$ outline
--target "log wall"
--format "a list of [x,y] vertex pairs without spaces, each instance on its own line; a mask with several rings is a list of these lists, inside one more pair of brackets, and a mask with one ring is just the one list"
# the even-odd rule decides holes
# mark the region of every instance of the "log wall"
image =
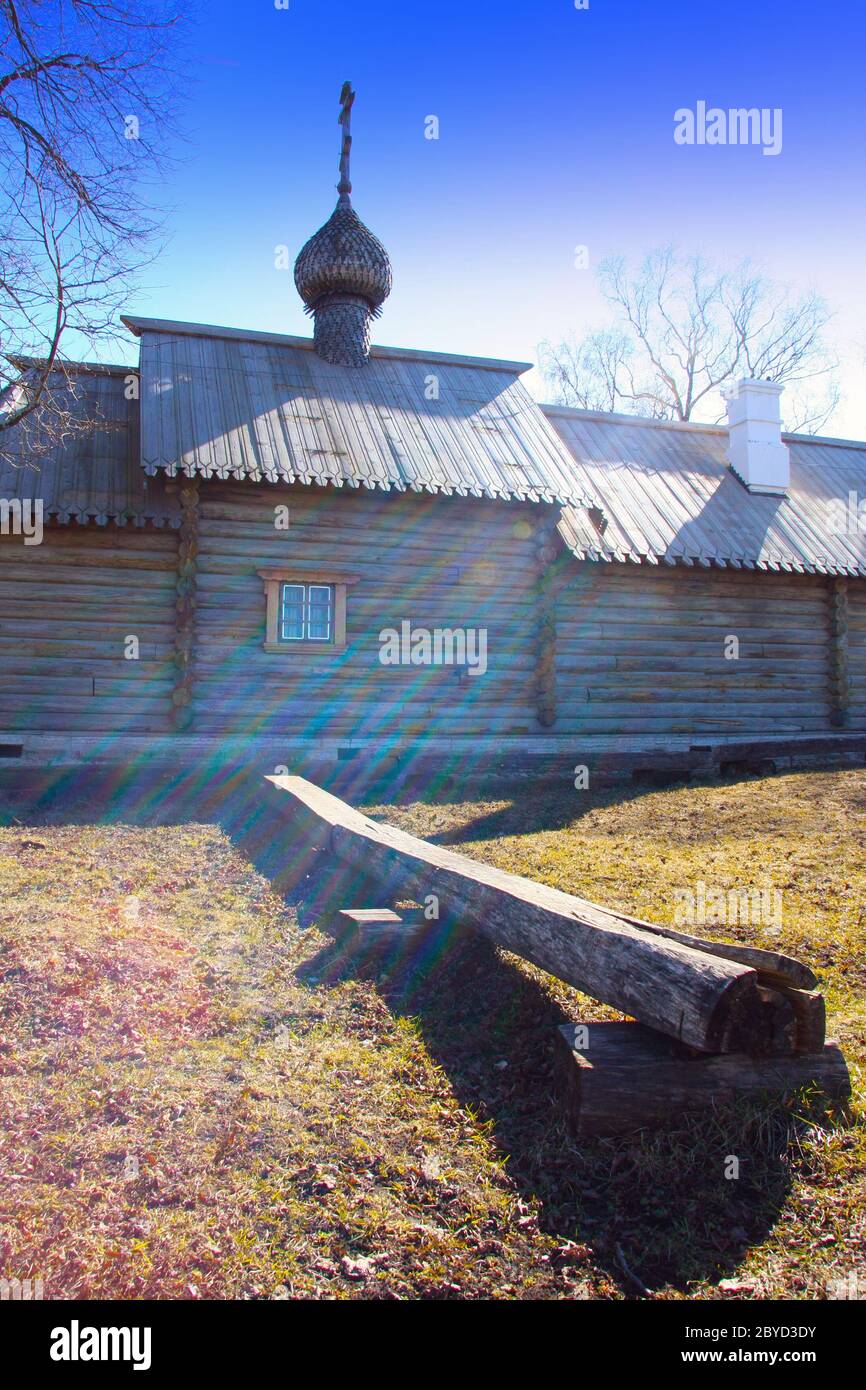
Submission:
[[[578,563],[549,534],[547,512],[521,503],[212,482],[202,483],[188,534],[130,527],[48,527],[42,546],[24,547],[19,537],[0,537],[0,730],[160,733],[178,725],[203,736],[238,732],[379,739],[436,734],[756,735],[866,728],[866,581],[781,574]],[[312,574],[326,569],[358,577],[348,589],[348,640],[345,652],[264,651],[265,605],[260,569],[271,566]],[[417,627],[486,629],[488,672],[458,680],[452,666],[383,666],[378,633],[405,620]],[[140,661],[124,661],[123,642],[132,633],[140,640]],[[289,529],[275,526],[275,508],[289,506]],[[739,639],[739,659],[725,660],[725,639]],[[557,546],[548,582],[540,571]]]
[[[831,725],[830,614],[827,579],[817,576],[584,563],[562,573],[557,622],[558,732],[692,734],[781,733],[830,729]],[[739,639],[739,658],[726,660],[724,647],[729,636]]]
[[[191,725],[202,734],[251,729],[266,733],[386,738],[390,735],[532,733],[537,731],[535,608],[538,509],[526,505],[417,495],[208,483],[200,489],[195,654]],[[347,648],[343,653],[264,652],[265,608],[260,568],[339,571],[359,576],[347,594]],[[487,674],[458,680],[453,666],[384,666],[379,659],[381,630],[400,627],[403,620],[428,628],[484,628],[487,633]],[[288,530],[275,527],[275,507],[291,509]]]
[[[92,526],[47,527],[41,546],[25,546],[19,536],[0,536],[0,728],[9,731],[161,732],[169,727],[169,699],[173,683],[174,621],[177,537],[172,531]],[[125,639],[131,635],[139,637],[139,660],[124,660]]]
[[848,615],[848,650],[849,706],[848,727],[859,730],[866,728],[866,580],[850,579],[847,583]]

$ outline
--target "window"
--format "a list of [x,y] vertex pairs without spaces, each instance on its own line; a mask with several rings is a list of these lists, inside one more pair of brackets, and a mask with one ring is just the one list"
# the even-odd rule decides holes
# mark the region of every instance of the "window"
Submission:
[[334,593],[333,585],[305,584],[291,582],[281,584],[280,623],[279,633],[281,641],[311,641],[332,643],[333,639]]
[[346,645],[346,588],[357,581],[359,576],[329,572],[302,573],[279,569],[263,569],[258,571],[263,580],[267,604],[265,650],[284,654],[293,651],[342,651]]

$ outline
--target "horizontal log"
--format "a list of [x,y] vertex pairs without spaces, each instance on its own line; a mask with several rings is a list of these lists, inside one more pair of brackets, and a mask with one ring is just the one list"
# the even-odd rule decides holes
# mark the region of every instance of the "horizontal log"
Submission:
[[[566,691],[561,694],[562,706],[586,704],[602,698],[630,702],[644,702],[648,705],[668,703],[674,705],[693,703],[699,708],[705,708],[707,702],[727,704],[731,701],[759,704],[783,702],[789,709],[804,707],[819,711],[824,708],[819,691],[807,682],[798,684],[777,679],[772,673],[740,682],[713,678],[713,673],[707,673],[703,679],[681,689],[666,681],[649,685],[638,684],[632,679],[600,679],[596,677],[589,681],[577,682],[570,702]],[[588,690],[590,698],[581,700],[573,698]]]
[[60,671],[45,671],[37,676],[26,676],[8,671],[0,671],[0,698],[7,699],[16,692],[28,701],[39,701],[40,697],[51,698],[56,695],[107,696],[125,696],[126,692],[151,695],[165,691],[172,683],[171,673],[154,663],[128,662],[132,669],[119,678],[103,680],[95,667],[91,676],[66,676]]
[[675,642],[687,630],[704,636],[713,635],[719,643],[732,631],[743,641],[770,643],[777,641],[787,646],[800,646],[813,649],[825,640],[823,632],[817,632],[815,626],[808,625],[808,619],[802,614],[798,624],[781,627],[776,631],[768,630],[766,624],[737,625],[689,616],[687,619],[674,612],[652,626],[642,620],[636,623],[625,608],[615,616],[608,614],[594,622],[593,629],[600,638],[618,643],[630,640],[653,644],[669,640]]
[[559,597],[558,612],[561,620],[571,625],[577,625],[588,608],[601,620],[618,613],[632,613],[651,623],[667,623],[681,615],[707,622],[712,626],[723,624],[757,626],[770,630],[781,626],[784,620],[802,621],[808,618],[813,619],[819,631],[826,625],[826,599],[819,593],[773,598],[772,610],[768,610],[766,593],[757,588],[754,594],[730,599],[722,598],[708,585],[702,594],[688,595],[675,590],[660,596],[650,579],[641,576],[633,591],[596,592],[576,604],[572,598]]
[[642,715],[633,708],[626,715],[620,710],[601,713],[600,708],[593,714],[589,706],[586,718],[576,718],[564,709],[557,720],[556,731],[578,737],[582,734],[616,735],[625,734],[659,735],[728,734],[746,733],[789,734],[827,731],[826,715],[793,718],[781,717],[768,706],[755,717],[755,712],[745,708],[739,711],[736,717],[731,717],[730,707],[726,705],[724,714],[708,717],[703,713],[685,717],[680,713],[660,717],[656,711],[651,715]]
[[[157,734],[167,732],[171,726],[168,714],[144,715],[135,710],[118,711],[106,710],[100,705],[93,713],[77,710],[66,713],[59,709],[39,713],[38,734],[61,734],[73,736],[86,733],[98,734],[123,733],[137,736],[152,733]],[[34,715],[27,710],[0,709],[0,728],[24,738],[34,732]]]
[[[115,651],[123,652],[123,646],[126,636],[132,634],[153,645],[161,643],[168,647],[173,641],[174,627],[130,615],[124,622],[119,622],[113,612],[111,623],[106,617],[96,616],[86,624],[78,623],[64,627],[65,650],[70,653],[80,654],[79,643],[92,642],[97,636],[116,644]],[[15,636],[18,640],[18,650],[25,644],[41,648],[43,640],[47,642],[58,638],[58,625],[49,621],[26,620],[16,621],[1,619],[0,624],[0,636]]]
[[[173,570],[177,549],[177,539],[174,535],[169,553],[144,553],[123,549],[95,552],[88,549],[70,547],[62,562],[66,564],[73,564],[77,569],[98,572],[112,571],[115,575],[121,571],[158,573]],[[32,574],[43,565],[58,565],[58,555],[56,551],[43,551],[42,546],[32,546],[25,551],[26,558],[17,557],[16,563],[25,565]],[[6,567],[0,562],[0,574]]]
[[[700,568],[672,568],[660,565],[652,568],[653,582],[659,586],[678,587],[696,587],[711,584],[721,590],[737,588],[749,590],[761,584],[780,592],[786,590],[796,593],[824,587],[824,576],[790,574],[784,572],[725,569],[719,571]],[[615,561],[599,564],[585,560],[569,568],[575,584],[588,583],[603,587],[619,584],[624,586],[633,585],[640,571],[634,564]]]
[[648,1126],[678,1124],[681,1114],[746,1098],[759,1102],[815,1085],[836,1103],[845,1103],[852,1090],[843,1054],[834,1041],[812,1054],[787,1057],[757,1058],[737,1052],[705,1057],[688,1056],[672,1041],[634,1023],[601,1022],[584,1025],[565,1024],[558,1029],[558,1068],[571,1127],[578,1138],[626,1134]]
[[[678,665],[681,669],[695,658],[700,662],[715,661],[724,648],[717,637],[698,637],[685,623],[680,630],[677,638],[660,647],[657,643],[637,640],[621,642],[612,650],[609,643],[585,635],[573,641],[563,635],[558,626],[557,643],[563,657],[573,661],[581,656],[614,654],[619,669],[630,669],[622,663],[629,663],[634,669],[651,671],[659,668],[652,664],[658,661],[664,663],[663,669]],[[824,671],[826,664],[826,644],[817,644],[810,649],[786,647],[783,636],[773,649],[773,663],[790,663],[809,662]],[[766,659],[767,642],[748,643],[741,640],[741,660]]]
[[702,1051],[764,1050],[775,1041],[775,1024],[761,994],[755,969],[642,930],[587,901],[485,864],[372,820],[300,776],[266,778],[284,796],[302,826],[321,824],[330,828],[330,853],[381,879],[384,902],[398,893],[422,902],[432,893],[439,899],[439,912],[453,922],[470,927],[584,992]]
[[[581,648],[565,649],[557,638],[556,670],[569,681],[576,682],[583,672],[612,672],[620,678],[630,675],[648,681],[662,677],[667,681],[678,684],[701,684],[711,672],[713,679],[731,679],[730,664],[725,662],[718,648],[696,649],[686,657],[677,649],[669,649],[662,656],[637,655],[585,650]],[[825,651],[810,660],[802,657],[781,659],[772,663],[771,674],[777,674],[782,680],[801,679],[808,683],[826,681],[827,660]],[[767,661],[756,647],[753,652],[741,647],[737,676],[738,681],[761,678],[762,668],[758,663]]]

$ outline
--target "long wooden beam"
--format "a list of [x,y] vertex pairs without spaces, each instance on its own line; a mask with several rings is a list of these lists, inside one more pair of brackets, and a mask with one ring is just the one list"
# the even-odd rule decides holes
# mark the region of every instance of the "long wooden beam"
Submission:
[[[383,896],[381,906],[401,894],[422,901],[435,894],[441,916],[475,929],[503,947],[531,961],[585,993],[694,1048],[708,1052],[744,1051],[752,1053],[793,1051],[797,1045],[794,1010],[781,993],[766,989],[754,967],[634,924],[586,900],[480,862],[369,818],[329,793],[299,776],[272,776],[266,780],[289,799],[296,828],[308,836],[317,834],[325,852],[375,878]],[[785,958],[769,953],[777,970]]]

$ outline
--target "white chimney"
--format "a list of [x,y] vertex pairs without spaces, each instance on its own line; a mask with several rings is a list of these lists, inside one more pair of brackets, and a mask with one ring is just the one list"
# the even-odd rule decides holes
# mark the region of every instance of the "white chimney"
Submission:
[[728,458],[732,468],[749,490],[757,493],[786,494],[790,481],[789,449],[781,440],[780,399],[783,387],[775,383],[758,379],[746,379],[722,388],[727,407],[729,433]]

